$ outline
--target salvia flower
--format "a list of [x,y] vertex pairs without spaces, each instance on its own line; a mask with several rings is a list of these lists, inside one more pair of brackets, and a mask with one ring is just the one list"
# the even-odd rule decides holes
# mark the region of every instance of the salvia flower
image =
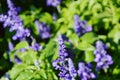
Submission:
[[50,27],[44,23],[40,23],[39,20],[35,20],[35,23],[38,28],[38,31],[42,39],[46,39],[51,37],[50,32]]
[[66,51],[66,46],[64,45],[64,41],[61,34],[60,36],[59,34],[58,39],[59,49],[58,53],[60,57],[64,59],[65,58],[68,56],[67,49]]
[[35,43],[34,44],[33,43],[31,47],[34,51],[38,51],[42,50],[42,46],[40,44],[36,43]]
[[51,6],[55,7],[59,5],[60,5],[61,1],[62,0],[47,0],[46,4],[48,5],[46,6]]
[[69,56],[67,55],[69,55],[66,49],[66,46],[64,44],[64,38],[63,40],[62,35],[59,35],[58,38],[59,49],[58,52],[59,58],[58,59],[53,61],[53,66],[56,70],[60,70],[60,73],[57,75],[64,80],[75,80],[76,75],[77,77],[77,72],[75,68],[71,58],[69,58]]
[[15,31],[16,32],[15,35],[13,35],[12,39],[14,40],[18,39],[23,40],[25,37],[30,35],[30,31],[28,29],[24,29],[23,21],[22,20],[18,15],[18,10],[15,6],[14,8],[14,4],[10,1],[12,0],[7,0],[9,11],[8,9],[8,14],[7,15],[1,14],[0,17],[0,22],[3,22],[3,26],[4,28],[9,27],[10,28],[10,32]]
[[91,26],[87,26],[86,23],[86,21],[81,21],[78,15],[74,15],[74,24],[75,28],[74,29],[77,35],[80,36],[81,36],[86,33],[92,31],[92,27]]
[[42,46],[38,43],[36,41],[33,37],[34,36],[30,36],[30,38],[32,42],[31,46],[29,47],[35,51],[39,51],[42,50]]
[[8,47],[9,51],[12,51],[14,48],[14,46],[12,42],[8,42]]
[[96,50],[94,51],[95,57],[94,61],[97,63],[96,69],[98,70],[102,69],[106,69],[110,67],[108,66],[114,63],[113,62],[112,58],[109,54],[108,55],[106,50],[107,46],[101,41],[97,41],[96,44]]
[[80,62],[79,61],[78,68],[78,72],[77,70],[79,77],[80,75],[80,79],[83,80],[91,80],[96,78],[96,75],[92,72],[92,68],[90,63],[84,64],[86,63]]
[[25,29],[21,27],[16,31],[16,34],[11,38],[14,40],[18,39],[22,41],[23,39],[24,41],[26,37],[30,36],[30,30],[26,28],[27,29]]
[[71,80],[75,80],[76,75],[77,77],[77,72],[74,66],[73,62],[71,58],[68,58],[68,67],[69,73],[72,78]]

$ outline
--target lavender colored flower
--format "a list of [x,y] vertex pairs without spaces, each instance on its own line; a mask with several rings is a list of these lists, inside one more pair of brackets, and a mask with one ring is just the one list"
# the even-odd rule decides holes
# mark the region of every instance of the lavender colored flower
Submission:
[[9,10],[7,16],[6,14],[7,17],[5,21],[4,22],[4,27],[10,26],[8,27],[10,27],[10,31],[12,31],[18,29],[19,26],[23,26],[23,22],[22,21],[18,15],[17,9],[15,8],[13,2],[12,4],[11,0],[7,0]]
[[78,72],[77,70],[79,77],[80,75],[81,80],[91,80],[96,78],[95,74],[92,72],[92,69],[90,64],[88,64],[90,63],[86,64],[82,62],[79,62],[78,67]]
[[60,5],[61,1],[62,0],[47,0],[46,4],[48,5],[46,6],[51,6],[55,7],[59,5]]
[[54,66],[56,70],[60,70],[60,73],[58,74],[60,78],[64,79],[65,80],[75,80],[76,75],[77,77],[77,72],[75,68],[71,58],[69,58],[69,56],[67,55],[69,55],[66,49],[66,46],[64,44],[65,39],[64,41],[61,34],[60,36],[59,34],[58,39],[59,48],[58,52],[59,58],[58,59],[53,61],[53,68]]
[[65,44],[64,46],[64,41],[61,34],[60,36],[59,34],[58,38],[59,50],[58,55],[59,53],[59,57],[60,55],[62,59],[63,57],[63,59],[67,57],[68,55],[66,48]]
[[7,18],[7,16],[2,14],[0,16],[0,22],[4,22]]
[[71,80],[75,80],[76,75],[77,77],[77,72],[74,66],[73,62],[71,58],[68,58],[68,65],[69,69],[68,67],[69,73],[72,78]]
[[31,47],[34,51],[38,51],[42,50],[42,46],[40,44],[36,43],[35,43],[34,44],[33,43]]
[[18,39],[22,41],[23,40],[25,40],[25,37],[29,37],[30,35],[30,30],[26,28],[27,29],[25,29],[21,27],[19,27],[19,28],[16,32],[16,34],[11,38],[14,40]]
[[44,23],[40,23],[39,20],[35,20],[35,23],[38,28],[38,31],[42,39],[46,39],[51,37],[50,32],[50,27],[48,26]]
[[110,67],[108,66],[114,63],[113,62],[112,58],[109,54],[108,55],[106,50],[107,46],[106,45],[101,42],[103,41],[97,41],[96,44],[96,50],[94,51],[95,57],[94,61],[97,63],[96,69],[98,70],[102,69],[106,69]]
[[92,27],[91,26],[87,26],[86,23],[86,21],[82,21],[80,20],[78,15],[74,15],[74,24],[75,28],[74,29],[77,35],[80,36],[81,36],[86,33],[92,31]]
[[22,48],[18,50],[21,52],[24,52],[28,50],[24,48]]
[[13,41],[14,40],[18,39],[23,40],[25,37],[30,35],[30,31],[28,29],[24,29],[23,25],[23,21],[22,20],[18,15],[18,8],[14,7],[14,4],[10,1],[12,0],[7,0],[9,11],[8,9],[8,14],[6,15],[1,14],[0,17],[0,22],[1,22],[5,23],[3,25],[4,28],[9,27],[10,28],[10,32],[14,31],[17,32],[13,35],[12,39],[13,37]]
[[9,51],[12,51],[14,48],[14,44],[13,46],[12,42],[8,42],[8,47]]

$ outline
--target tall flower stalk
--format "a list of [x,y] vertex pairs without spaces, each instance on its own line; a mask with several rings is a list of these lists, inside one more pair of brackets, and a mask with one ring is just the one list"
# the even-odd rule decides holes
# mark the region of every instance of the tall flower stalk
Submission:
[[75,68],[71,58],[68,57],[69,55],[66,49],[66,46],[64,45],[64,41],[61,34],[60,36],[59,34],[58,40],[59,48],[58,52],[59,58],[58,59],[53,61],[53,66],[56,70],[60,70],[60,73],[58,74],[60,78],[62,78],[64,80],[75,80],[76,75],[77,77],[77,72]]
[[19,39],[20,40],[24,40],[25,38],[26,37],[30,35],[30,30],[26,28],[27,29],[24,29],[24,25],[22,20],[19,16],[18,14],[18,10],[17,9],[11,1],[12,0],[7,0],[8,7],[9,9],[7,14],[6,15],[2,14],[0,16],[0,22],[3,22],[3,26],[4,28],[8,27],[11,29],[8,31],[13,32],[13,31],[17,32],[13,35],[12,39],[15,40]]

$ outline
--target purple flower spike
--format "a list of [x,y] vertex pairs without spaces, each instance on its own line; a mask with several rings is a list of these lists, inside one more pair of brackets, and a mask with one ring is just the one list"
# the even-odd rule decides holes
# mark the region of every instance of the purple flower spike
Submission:
[[44,23],[40,23],[39,20],[35,20],[35,23],[38,28],[38,31],[42,39],[46,39],[51,37],[50,32],[50,27],[48,26]]
[[10,1],[12,0],[7,0],[8,6],[9,8],[14,9],[14,4]]
[[94,61],[97,63],[96,69],[98,70],[103,69],[108,69],[109,67],[109,65],[113,64],[113,62],[112,58],[108,53],[107,55],[107,51],[105,49],[108,47],[106,45],[101,42],[103,41],[97,41],[96,44],[96,50],[94,51],[95,57]]
[[12,51],[14,48],[14,44],[13,46],[12,42],[8,42],[8,47],[9,51]]
[[33,43],[31,47],[34,51],[38,51],[42,50],[42,46],[40,44],[36,43],[35,43],[34,44]]
[[71,58],[69,58],[68,61],[68,65],[69,69],[68,67],[70,75],[72,79],[70,80],[75,80],[76,75],[77,77],[77,72],[75,68]]
[[22,41],[23,40],[25,40],[25,36],[26,37],[30,36],[30,30],[26,28],[27,29],[23,29],[21,26],[16,32],[16,33],[12,38],[13,40],[17,40],[18,39]]
[[13,36],[12,38],[13,40],[17,40],[17,39],[21,40],[25,39],[25,37],[29,36],[30,32],[28,29],[24,29],[24,25],[22,20],[18,15],[18,8],[16,8],[12,2],[10,1],[12,0],[7,0],[8,7],[9,9],[7,15],[5,15],[1,14],[0,17],[0,22],[3,22],[3,26],[4,28],[9,27],[10,28],[9,31],[11,32],[15,31],[16,32]]
[[82,21],[80,20],[78,15],[74,15],[74,24],[75,28],[74,29],[77,35],[80,36],[81,36],[86,33],[92,31],[92,27],[91,26],[87,26],[86,23],[86,21]]
[[65,47],[64,42],[65,41],[67,40],[61,35],[59,35],[58,38],[59,49],[58,52],[59,58],[56,60],[54,60],[52,66],[53,64],[53,66],[56,70],[60,70],[59,74],[57,75],[64,80],[75,80],[76,75],[77,77],[77,72],[74,66],[74,62],[73,64],[71,57],[70,59],[68,55],[69,55],[69,53],[66,49],[66,45]]
[[0,16],[0,22],[4,22],[7,18],[7,16],[2,14]]
[[60,5],[61,1],[62,0],[47,0],[46,4],[48,5],[46,6],[51,6],[55,7],[59,5]]
[[80,76],[81,80],[91,80],[96,78],[95,74],[93,73],[91,68],[90,65],[91,64],[86,64],[82,62],[79,62],[78,67],[78,75]]

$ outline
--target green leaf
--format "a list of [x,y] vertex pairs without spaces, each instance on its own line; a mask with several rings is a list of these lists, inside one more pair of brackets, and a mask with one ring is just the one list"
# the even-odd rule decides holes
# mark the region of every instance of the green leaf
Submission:
[[52,61],[54,56],[57,56],[55,54],[57,46],[55,41],[53,40],[52,40],[45,46],[47,47],[43,50],[41,55],[40,58],[43,59],[45,58],[46,59],[47,57],[48,61]]
[[19,43],[15,46],[16,51],[17,50],[18,50],[22,48],[24,48],[28,49],[29,47],[29,45],[27,41],[23,41]]
[[113,39],[114,42],[117,43],[119,42],[120,38],[119,34],[120,36],[120,29],[117,27],[120,25],[116,26],[109,32],[108,37]]
[[113,71],[114,76],[115,74],[119,74],[120,73],[120,69],[119,68],[115,68]]
[[86,62],[90,62],[94,61],[94,56],[93,51],[85,51],[85,60]]
[[24,62],[28,64],[34,63],[35,59],[36,61],[37,56],[37,52],[34,51],[29,49],[28,51],[24,52],[18,52],[16,53],[19,58]]
[[78,49],[88,51],[93,51],[94,49],[94,48],[90,43],[86,42],[79,42],[78,45]]
[[53,20],[51,15],[50,14],[46,12],[47,13],[43,13],[40,17],[40,21],[43,22],[45,22],[49,24],[50,22],[51,24]]
[[39,73],[42,78],[43,79],[47,79],[47,77],[46,73],[44,69],[41,69]]
[[88,32],[90,33],[87,33],[80,38],[82,39],[80,40],[85,41],[89,43],[93,43],[96,39],[97,41],[97,36],[92,32]]
[[10,77],[12,80],[15,80],[17,76],[19,76],[20,73],[24,70],[25,70],[25,69],[27,65],[25,64],[19,64],[17,65],[18,64],[14,65],[12,69],[9,71]]
[[30,70],[26,70],[20,73],[20,75],[14,80],[31,80],[31,78],[32,78],[34,73],[32,73],[34,72]]

